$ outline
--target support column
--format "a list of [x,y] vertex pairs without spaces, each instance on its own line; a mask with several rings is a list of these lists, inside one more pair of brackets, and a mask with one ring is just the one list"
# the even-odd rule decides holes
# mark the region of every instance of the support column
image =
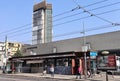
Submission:
[[74,70],[75,66],[75,59],[72,59],[72,74],[75,74],[75,68]]

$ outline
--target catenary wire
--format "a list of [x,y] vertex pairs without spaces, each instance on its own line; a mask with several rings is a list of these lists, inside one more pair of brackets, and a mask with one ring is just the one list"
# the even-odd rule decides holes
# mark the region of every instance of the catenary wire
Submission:
[[[57,26],[68,23],[78,21],[82,19],[87,19],[85,18],[94,17],[90,15],[91,16],[87,16],[75,19],[61,23],[53,25],[56,26]],[[115,9],[113,10],[112,10],[100,13],[94,14],[97,15],[101,15],[112,12],[119,11],[120,9]],[[110,23],[113,25],[115,25],[115,23]]]
[[[120,4],[120,2],[114,2],[116,3],[109,4],[95,8],[87,10],[89,11],[92,11],[103,8],[111,6],[118,4]],[[85,13],[86,12],[78,12],[80,13],[76,13],[68,16],[63,17],[53,20],[54,22],[62,20],[66,18],[72,17],[78,15]]]
[[72,1],[75,3],[79,8],[80,6],[80,10],[81,9],[85,12],[89,14],[91,15],[89,16],[95,16],[95,17],[100,19],[104,21],[112,24],[113,26],[114,23],[108,20],[98,16],[97,15],[92,13],[88,11],[83,7],[78,4],[75,0]]
[[[83,17],[72,20],[62,23],[54,25],[53,26],[54,28],[60,25],[66,24],[72,22],[79,21],[79,20],[91,17],[92,16],[87,16]],[[100,15],[112,12],[119,11],[120,9],[115,9],[113,10],[108,11],[104,12],[102,12],[95,15]],[[116,22],[114,25],[118,25]],[[12,37],[12,36],[11,35],[11,37]]]
[[[93,28],[95,27],[93,27],[86,30],[84,31],[87,32],[98,30],[109,28],[117,26],[120,26],[120,24],[113,25],[109,24],[105,25],[98,27]],[[73,31],[75,32],[71,32],[57,35],[52,38],[54,38],[66,36],[76,34],[80,33],[78,34],[83,34],[83,31]],[[23,42],[31,41],[38,40],[36,39],[32,40],[22,41]]]
[[30,24],[26,24],[22,26],[16,27],[6,31],[0,33],[1,34],[8,32],[12,32],[12,31],[20,28],[24,28],[24,27],[32,25],[32,23],[28,23]]
[[[117,4],[119,4],[120,2],[115,2],[117,3],[114,3],[103,6],[92,9],[91,9],[87,11],[92,11],[98,9],[110,6]],[[28,28],[20,29],[19,29],[15,31],[11,31],[6,34],[9,34],[16,33],[23,30],[30,28],[30,27],[26,27]],[[83,13],[85,12],[81,12],[81,13],[79,13],[68,16],[55,20],[55,21],[64,19],[65,18],[70,17],[81,14],[82,13]],[[28,24],[21,27],[22,28],[26,26],[32,25],[33,24]],[[12,28],[11,30],[13,30]],[[33,27],[31,27],[31,28],[32,28]],[[3,32],[2,31],[2,33],[3,33]]]
[[[19,29],[15,31],[9,32],[5,34],[1,34],[4,35],[0,37],[2,37],[6,35],[7,34],[15,34],[20,32],[24,30],[28,30],[29,28],[33,28],[29,26],[29,27],[21,29]],[[32,30],[31,29],[31,31],[32,31]]]
[[[22,26],[16,27],[6,31],[0,33],[0,35],[4,33],[16,31],[14,30],[22,28],[26,26],[32,25],[32,23],[28,23],[30,24],[26,24]],[[59,16],[63,15],[70,12],[77,10],[77,8],[74,8],[70,10],[56,15],[54,16],[53,17],[53,18]],[[107,1],[109,0],[101,0],[103,1],[99,1],[85,6],[83,7],[88,7],[94,5]],[[78,9],[79,9],[79,8],[78,7]]]
[[[79,7],[76,7],[68,11],[58,14],[52,17],[55,17],[67,14],[70,12],[80,9]],[[107,1],[109,0],[102,0],[97,2],[84,6],[84,7],[88,7],[94,5]]]

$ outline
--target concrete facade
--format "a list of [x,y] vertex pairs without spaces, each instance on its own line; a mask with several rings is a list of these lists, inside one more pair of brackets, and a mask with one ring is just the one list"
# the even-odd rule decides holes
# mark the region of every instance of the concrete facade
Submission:
[[0,67],[3,66],[3,59],[5,52],[5,43],[4,42],[0,42]]
[[6,42],[6,50],[7,56],[11,56],[10,57],[14,55],[17,51],[17,50],[21,50],[22,46],[22,43],[14,42]]
[[[32,50],[37,54],[47,54],[55,52],[66,52],[73,51],[77,52],[78,51],[82,51],[83,41],[83,37],[79,37],[81,38],[76,38],[64,40],[52,42],[43,44],[34,45],[26,47],[25,49],[27,49],[25,54],[30,55],[31,50]],[[86,45],[88,45],[91,51],[92,50],[96,51],[99,50],[116,49],[120,49],[120,31],[117,31],[113,32],[101,34],[94,35],[90,36],[86,36]]]
[[43,43],[51,42],[52,40],[52,4],[49,4],[45,2],[47,1],[43,1],[39,3],[34,5],[33,10],[33,20],[32,35],[32,43],[33,45]]

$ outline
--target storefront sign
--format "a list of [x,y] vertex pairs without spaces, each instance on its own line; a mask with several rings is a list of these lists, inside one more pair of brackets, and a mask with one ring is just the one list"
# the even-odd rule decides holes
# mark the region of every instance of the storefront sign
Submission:
[[90,52],[90,56],[94,56],[93,57],[98,55],[97,52]]
[[97,52],[90,52],[90,58],[92,59],[96,58],[97,54],[98,56]]

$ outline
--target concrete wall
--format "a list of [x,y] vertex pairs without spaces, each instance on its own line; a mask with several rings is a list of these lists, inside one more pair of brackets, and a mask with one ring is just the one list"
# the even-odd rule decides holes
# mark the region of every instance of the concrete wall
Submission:
[[[78,38],[70,39],[59,41],[49,43],[41,44],[37,45],[37,49],[32,49],[38,54],[44,54],[53,53],[53,48],[57,48],[57,52],[61,52],[76,51],[82,51],[83,41],[83,37]],[[117,32],[113,32],[101,34],[91,36],[87,36],[86,38],[86,42],[90,44],[91,46],[91,50],[98,50],[113,49],[120,49],[120,31],[115,31]],[[28,49],[26,53],[29,55],[29,51],[30,52]]]

